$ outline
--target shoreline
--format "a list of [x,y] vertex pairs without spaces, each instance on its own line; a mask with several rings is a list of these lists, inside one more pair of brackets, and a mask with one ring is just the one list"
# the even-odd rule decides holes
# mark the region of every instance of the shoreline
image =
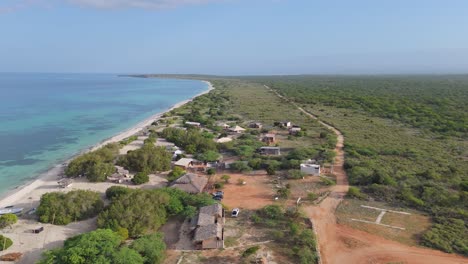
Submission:
[[175,104],[165,111],[154,114],[126,130],[123,131],[115,135],[101,141],[92,146],[79,151],[75,154],[61,162],[52,166],[43,172],[33,177],[28,181],[9,190],[0,196],[0,208],[12,205],[22,199],[34,190],[39,188],[44,185],[56,180],[62,175],[66,164],[76,157],[83,154],[96,150],[110,143],[118,142],[124,139],[134,135],[151,125],[151,123],[160,119],[164,114],[182,106],[190,102],[200,96],[208,93],[214,89],[213,85],[208,81],[200,80],[208,85],[208,89],[190,98]]

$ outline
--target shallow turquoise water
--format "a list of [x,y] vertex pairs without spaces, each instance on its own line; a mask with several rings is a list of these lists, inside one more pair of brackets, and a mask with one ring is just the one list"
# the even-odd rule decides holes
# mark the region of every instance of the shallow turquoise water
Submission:
[[152,115],[166,110],[178,102],[188,99],[207,89],[207,85],[199,80],[148,79],[125,77],[119,77],[115,75],[95,74],[34,74],[0,73],[0,195],[8,190],[24,183],[58,163],[63,162],[73,155],[133,126]]

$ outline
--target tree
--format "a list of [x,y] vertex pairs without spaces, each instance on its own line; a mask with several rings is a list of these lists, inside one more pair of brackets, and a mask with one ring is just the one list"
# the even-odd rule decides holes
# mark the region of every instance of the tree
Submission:
[[119,186],[110,186],[106,191],[106,196],[108,199],[112,199],[116,197],[121,195],[126,194],[134,190],[127,187]]
[[124,247],[114,253],[112,257],[112,264],[140,264],[149,263],[147,262],[146,262],[144,257],[134,250],[127,247]]
[[108,207],[99,214],[97,222],[99,227],[104,228],[108,228],[114,230],[118,230],[118,228],[127,228],[130,237],[137,237],[150,230],[156,230],[166,222],[167,214],[165,205],[171,200],[168,194],[160,191],[148,190],[134,190],[134,191],[115,197],[109,207]]
[[168,179],[169,181],[173,181],[177,179],[181,176],[185,174],[186,172],[186,171],[179,167],[174,167],[172,171],[168,174]]
[[300,179],[304,178],[306,174],[302,172],[299,170],[289,170],[287,176],[288,179]]
[[226,175],[222,175],[221,177],[222,181],[223,179],[225,183],[229,183],[229,181],[231,177],[230,176],[225,174]]
[[276,173],[276,168],[271,166],[268,166],[266,169],[267,174],[270,175],[275,175]]
[[144,258],[136,251],[125,246],[121,246],[122,240],[118,234],[108,229],[98,229],[91,232],[78,235],[70,238],[65,241],[63,248],[56,249],[45,252],[43,259],[38,262],[40,264],[68,264],[91,263],[115,263],[144,264]]
[[285,187],[278,189],[277,193],[279,197],[286,199],[291,195],[291,190],[288,188]]
[[38,207],[36,212],[39,217],[39,221],[45,223],[50,223],[58,225],[65,225],[73,221],[81,220],[93,217],[101,211],[105,205],[101,199],[101,193],[84,190],[75,190],[67,193],[57,192],[43,194],[40,200],[40,204]]
[[220,160],[221,154],[217,152],[212,150],[209,150],[205,152],[196,156],[197,159],[206,162],[212,162]]
[[149,178],[148,173],[144,172],[138,172],[134,177],[132,180],[133,183],[139,185],[139,184],[143,184],[149,182]]
[[13,241],[9,238],[2,235],[0,235],[0,251],[2,251],[8,249],[13,243]]
[[208,168],[210,169],[207,169],[207,173],[208,175],[212,175],[216,174],[216,169],[212,168]]
[[245,163],[241,161],[236,161],[230,165],[230,168],[235,171],[237,171],[243,173],[248,172],[252,170],[252,168]]
[[8,226],[12,227],[10,226],[14,224],[18,221],[18,217],[14,214],[5,214],[0,216],[0,228],[4,228]]
[[167,152],[165,148],[161,147],[156,147],[152,144],[145,144],[142,148],[129,152],[124,156],[119,159],[117,163],[122,166],[133,171],[138,172],[148,172],[150,173],[158,171],[166,171],[170,169],[172,157],[169,152]]
[[164,242],[162,233],[153,233],[155,234],[146,235],[139,238],[133,242],[129,247],[134,250],[140,254],[145,257],[145,264],[159,264],[163,262],[165,258],[166,245]]

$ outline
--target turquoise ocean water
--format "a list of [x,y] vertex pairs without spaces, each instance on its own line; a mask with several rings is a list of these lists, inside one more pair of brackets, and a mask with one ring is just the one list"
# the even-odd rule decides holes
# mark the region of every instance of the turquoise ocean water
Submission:
[[206,82],[191,80],[151,79],[125,77],[103,74],[46,74],[0,73],[0,195],[32,179],[53,166],[90,147],[135,125],[154,114],[162,112],[179,102],[190,98],[208,89]]

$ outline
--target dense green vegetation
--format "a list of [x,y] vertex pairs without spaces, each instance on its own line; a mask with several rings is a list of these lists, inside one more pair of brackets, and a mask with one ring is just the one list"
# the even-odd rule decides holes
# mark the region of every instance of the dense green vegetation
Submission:
[[0,216],[0,229],[3,228],[10,226],[8,227],[10,227],[18,221],[18,217],[14,214],[5,214]]
[[159,264],[165,258],[165,245],[161,234],[158,233],[150,235],[144,236],[134,241],[128,246],[122,243],[124,242],[119,234],[107,229],[99,229],[94,231],[73,237],[66,240],[63,248],[56,249],[46,252],[42,260],[37,263],[42,264],[77,264],[81,263],[122,264]]
[[38,207],[36,213],[39,217],[39,221],[46,223],[50,223],[58,225],[65,225],[71,222],[86,219],[95,216],[103,209],[104,205],[99,193],[85,190],[76,190],[65,193],[59,192],[53,192],[42,195],[39,206]]
[[310,76],[296,77],[287,77],[283,76],[259,80],[276,89],[301,104],[326,105],[342,108],[362,110],[370,115],[397,120],[415,127],[425,128],[442,134],[449,135],[467,136],[468,130],[468,107],[466,103],[468,99],[467,87],[468,83],[468,76],[417,76],[395,77],[314,77]]
[[274,229],[276,231],[272,231],[272,235],[277,243],[284,245],[282,254],[287,255],[294,259],[293,263],[310,264],[317,263],[318,259],[316,252],[316,245],[315,236],[312,230],[305,225],[304,220],[296,209],[285,210],[277,205],[269,205],[257,211],[251,218],[256,225],[269,227]]
[[116,143],[112,143],[105,146],[95,151],[84,154],[77,157],[71,161],[65,170],[66,177],[72,177],[85,176],[89,181],[94,182],[102,182],[106,180],[108,176],[115,172],[115,168],[113,163],[118,153],[121,144]]
[[9,238],[2,235],[0,235],[0,251],[6,250],[7,249],[13,245],[13,241]]
[[156,147],[151,143],[145,143],[142,148],[133,151],[129,151],[126,155],[120,157],[117,163],[118,164],[132,171],[139,172],[145,172],[146,174],[159,171],[166,171],[170,169],[172,156],[165,148],[161,147]]
[[111,204],[103,211],[99,214],[98,221],[98,226],[102,228],[108,228],[117,231],[121,228],[128,230],[129,237],[138,237],[152,231],[156,230],[165,223],[168,217],[172,215],[193,216],[196,212],[197,208],[214,203],[210,195],[206,194],[191,195],[174,188],[168,188],[149,190],[131,189],[117,186],[109,188],[106,192],[107,197],[111,199]]
[[177,128],[165,128],[160,134],[160,136],[173,143],[177,146],[183,148],[186,152],[190,154],[199,153],[205,153],[209,151],[217,151],[217,147],[215,142],[210,138],[205,137],[202,132],[197,129],[193,128],[185,130]]
[[[345,137],[346,167],[351,185],[357,186],[365,193],[379,200],[424,210],[432,215],[435,224],[422,238],[420,243],[449,252],[458,252],[466,255],[468,246],[468,165],[466,158],[468,154],[467,140],[468,116],[468,76],[458,76],[332,77],[297,76],[293,77],[283,77],[255,78],[250,79],[266,84],[292,100],[310,112],[341,130]],[[361,198],[366,196],[353,188],[348,195]]]

